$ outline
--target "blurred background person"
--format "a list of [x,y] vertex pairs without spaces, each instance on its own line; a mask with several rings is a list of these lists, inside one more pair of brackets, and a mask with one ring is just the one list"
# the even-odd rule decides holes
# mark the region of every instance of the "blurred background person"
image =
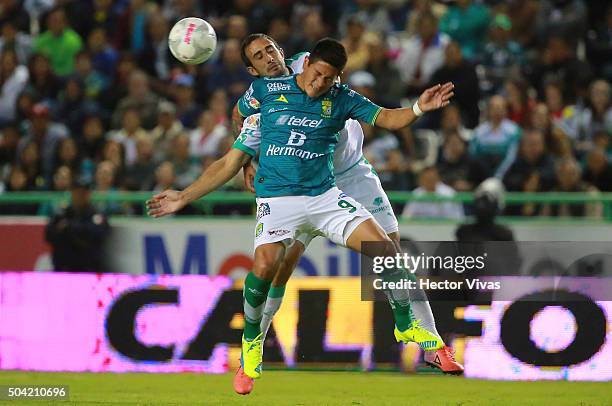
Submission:
[[[444,219],[461,220],[464,216],[464,211],[461,203],[451,202],[440,202],[436,203],[415,201],[407,204],[403,211],[402,216],[408,218],[417,218]],[[430,195],[442,197],[451,198],[455,196],[455,190],[449,186],[441,182],[438,171],[435,167],[429,167],[422,170],[419,176],[419,186],[413,191],[413,195],[417,198],[426,195]]]
[[46,227],[45,232],[46,241],[51,245],[54,271],[71,272],[103,272],[102,246],[109,233],[109,226],[106,216],[102,213],[98,212],[91,202],[90,195],[89,183],[78,179],[71,188],[71,202],[68,207],[52,217]]

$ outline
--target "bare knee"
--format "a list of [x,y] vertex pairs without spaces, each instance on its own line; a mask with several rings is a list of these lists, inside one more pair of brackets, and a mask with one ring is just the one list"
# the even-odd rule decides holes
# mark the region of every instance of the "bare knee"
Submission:
[[253,272],[258,278],[266,280],[272,280],[274,277],[277,271],[284,253],[284,247],[274,244],[266,244],[265,246],[261,246],[256,249],[253,268]]
[[282,260],[278,270],[274,279],[272,285],[277,287],[286,285],[288,281],[296,267],[298,263],[300,258],[305,250],[304,245],[299,242],[295,242],[286,252]]

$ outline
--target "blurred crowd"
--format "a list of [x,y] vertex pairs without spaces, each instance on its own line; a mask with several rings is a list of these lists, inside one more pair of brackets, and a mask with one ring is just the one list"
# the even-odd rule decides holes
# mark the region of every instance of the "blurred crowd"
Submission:
[[[340,38],[350,55],[342,80],[383,107],[409,106],[430,84],[451,81],[456,85],[453,103],[438,113],[426,115],[410,127],[393,133],[364,125],[366,158],[376,167],[385,189],[452,195],[458,191],[473,191],[486,177],[500,178],[508,191],[608,192],[612,190],[612,98],[612,6],[606,0],[491,0],[487,1],[375,0],[0,0],[0,191],[66,191],[76,179],[88,179],[93,191],[154,191],[184,187],[194,181],[205,167],[226,152],[232,143],[230,109],[252,80],[240,58],[240,41],[251,32],[266,32],[278,41],[287,56],[310,49],[322,36]],[[173,59],[167,47],[167,33],[175,22],[186,16],[202,16],[214,26],[220,40],[214,57],[202,65],[186,66]],[[527,204],[507,207],[507,215],[585,216],[597,209],[584,205],[557,205]],[[416,203],[402,208],[406,216],[463,217],[462,205],[423,206]],[[1,205],[1,214],[43,214],[48,208],[32,205]],[[134,207],[106,203],[104,214],[130,214]],[[237,179],[225,188],[242,189],[242,179]]]

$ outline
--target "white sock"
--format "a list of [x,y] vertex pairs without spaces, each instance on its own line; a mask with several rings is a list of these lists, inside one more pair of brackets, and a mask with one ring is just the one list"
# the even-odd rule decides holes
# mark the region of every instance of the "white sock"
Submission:
[[435,321],[431,308],[426,295],[425,291],[419,288],[410,291],[411,297],[411,306],[414,317],[421,320],[421,327],[422,327],[429,332],[441,338],[436,328]]
[[263,341],[265,339],[273,318],[280,308],[283,298],[285,290],[285,286],[280,287],[271,287],[266,300],[262,318],[260,324],[260,328],[263,333]]

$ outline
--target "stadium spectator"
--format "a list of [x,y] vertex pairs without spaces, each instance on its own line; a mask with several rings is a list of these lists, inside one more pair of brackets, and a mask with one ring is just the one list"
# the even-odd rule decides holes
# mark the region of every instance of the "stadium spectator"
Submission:
[[108,111],[112,114],[117,105],[117,101],[122,99],[128,95],[128,90],[130,79],[137,70],[137,65],[133,54],[125,53],[120,55],[115,74],[113,80],[104,92],[100,95],[99,100],[100,104]]
[[196,128],[198,118],[203,108],[196,102],[194,90],[194,86],[195,82],[192,76],[187,74],[179,74],[173,81],[173,88],[172,92],[176,105],[176,115],[184,127],[189,128]]
[[[461,203],[449,202],[441,202],[437,203],[425,202],[410,202],[405,206],[402,216],[409,218],[427,218],[448,219],[461,220],[464,216],[464,212]],[[442,197],[451,197],[455,196],[455,190],[449,186],[441,182],[438,171],[434,166],[423,169],[419,176],[419,186],[412,192],[415,197],[431,194]]]
[[199,119],[199,126],[190,133],[190,149],[192,156],[197,158],[214,157],[218,154],[219,147],[221,140],[229,134],[229,132],[226,126],[218,122],[213,112],[207,109],[206,111],[202,112]]
[[152,189],[153,191],[160,192],[164,190],[172,189],[176,189],[176,178],[174,165],[169,161],[163,161],[157,168],[155,172],[155,183]]
[[29,77],[28,69],[24,66],[19,64],[16,53],[10,49],[5,49],[0,55],[0,125],[6,124],[15,120],[17,113],[16,109],[17,105],[16,103],[18,95],[21,93],[27,84]]
[[[69,166],[63,165],[57,168],[53,176],[52,191],[59,191],[64,192],[69,191],[73,182],[74,174],[72,170]],[[49,212],[46,214],[50,214]]]
[[493,19],[489,32],[489,40],[485,43],[482,60],[482,65],[484,69],[486,84],[484,91],[490,94],[499,92],[506,78],[520,75],[521,67],[524,62],[524,54],[522,49],[518,43],[512,40],[510,36],[511,22],[508,16],[504,14],[497,14]]
[[281,48],[284,52],[286,56],[290,56],[300,51],[294,47],[295,40],[292,36],[292,32],[291,27],[289,23],[285,18],[281,16],[277,16],[272,19],[269,26],[267,33],[270,37],[275,39]]
[[595,147],[587,154],[586,161],[586,166],[584,172],[583,178],[585,182],[593,186],[603,192],[612,192],[612,166],[606,153],[602,148]]
[[527,83],[520,77],[513,79],[509,79],[505,81],[503,89],[508,106],[508,118],[523,128],[529,125],[529,121],[533,110],[535,106],[535,101],[529,94],[529,88]]
[[101,27],[108,33],[112,33],[116,32],[117,26],[117,20],[118,16],[115,9],[116,3],[112,0],[94,0],[90,1],[73,1],[66,4],[68,17],[74,28],[82,38],[88,38],[91,30],[97,27]]
[[59,76],[65,76],[71,74],[74,70],[74,63],[76,55],[82,47],[82,38],[67,24],[65,12],[62,8],[57,8],[49,12],[46,20],[47,24],[47,31],[35,38],[34,43],[34,50],[45,55],[49,58],[53,72]]
[[[440,83],[453,82],[455,87],[453,101],[457,106],[461,112],[462,120],[467,128],[473,128],[478,125],[480,112],[478,105],[480,95],[478,79],[474,66],[463,58],[462,51],[457,42],[450,42],[445,49],[445,60],[444,65],[433,73],[429,85]],[[431,114],[422,118],[418,121],[433,120],[440,114]]]
[[118,17],[117,22],[117,28],[115,32],[114,43],[116,48],[122,50],[129,50],[135,54],[142,50],[146,41],[146,23],[149,10],[149,3],[145,0],[130,0]]
[[402,41],[400,45],[399,55],[396,61],[396,65],[401,75],[401,78],[407,87],[407,96],[418,97],[429,83],[434,72],[441,68],[445,60],[445,49],[451,39],[445,34],[438,31],[438,21],[432,13],[428,12],[420,13],[420,17],[417,23],[417,32],[413,35]]
[[159,98],[150,90],[148,78],[144,72],[140,71],[135,71],[130,74],[128,86],[128,95],[120,100],[113,114],[113,125],[116,129],[123,119],[124,113],[128,110],[133,109],[137,111],[144,129],[152,129],[155,125],[157,118],[157,110],[159,102]]
[[397,67],[391,61],[387,44],[378,34],[371,33],[367,36],[366,41],[369,51],[369,57],[366,71],[372,74],[376,79],[374,92],[375,96],[374,100],[380,105],[389,106],[389,107],[400,106],[400,101],[404,93],[403,85]]
[[85,116],[91,112],[97,112],[99,108],[96,102],[90,99],[85,98],[85,91],[83,82],[77,76],[70,76],[64,82],[64,87],[58,96],[58,104],[55,109],[54,117],[62,118],[63,123],[67,126],[71,134],[77,134],[82,125]]
[[30,60],[28,65],[29,75],[29,83],[27,87],[28,92],[32,94],[34,98],[38,101],[44,102],[52,105],[56,100],[61,85],[59,80],[52,70],[49,59],[45,56],[40,54],[34,54]]
[[109,134],[109,138],[122,144],[125,150],[125,161],[128,165],[133,163],[136,159],[136,141],[142,137],[149,137],[150,135],[141,126],[141,120],[139,112],[137,109],[126,109],[124,114],[121,128]]
[[[190,150],[190,138],[185,134],[178,134],[173,140],[172,144],[171,161],[174,167],[175,177],[175,185],[183,190],[197,179],[201,173],[201,167],[198,163],[197,159],[192,158],[192,154]],[[217,149],[215,149],[215,155],[217,155]]]
[[27,32],[30,27],[30,17],[23,7],[21,0],[2,0],[2,7],[0,7],[0,26],[3,26],[7,21],[14,25],[15,29],[21,32]]
[[[40,151],[37,144],[33,141],[31,141],[18,151],[17,167],[18,165],[25,175],[26,179],[26,184],[18,189],[22,190],[30,190],[43,189],[45,186],[45,180],[42,174],[41,165]],[[20,185],[20,181],[16,183]]]
[[422,17],[427,14],[432,14],[438,22],[442,16],[446,13],[447,7],[443,4],[430,0],[413,0],[411,6],[412,6],[407,19],[405,29],[405,34],[409,36],[418,35],[418,26]]
[[449,35],[452,39],[460,44],[462,53],[467,60],[474,60],[479,56],[482,50],[491,18],[490,13],[487,7],[479,2],[468,0],[458,0],[448,8],[447,12],[442,18],[440,22],[440,31]]
[[[31,190],[27,175],[22,167],[18,165],[14,165],[11,169],[7,177],[7,181],[3,191],[7,192],[23,192]],[[38,205],[30,203],[10,203],[0,205],[0,214],[5,215],[36,215],[38,211]]]
[[586,43],[586,51],[587,59],[595,71],[595,74],[606,79],[608,81],[612,81],[612,4],[609,4],[603,24],[593,27],[588,33]]
[[247,19],[249,28],[250,28],[251,32],[265,32],[271,18],[273,11],[269,3],[255,0],[235,0],[232,2],[233,7],[227,12],[227,15],[238,15],[243,16]]
[[[550,190],[553,184],[555,175],[554,170],[554,162],[551,156],[547,151],[543,134],[538,130],[526,130],[521,138],[519,153],[504,177],[504,184],[509,191],[520,191],[533,192]],[[539,187],[534,189],[529,182],[534,182],[531,178],[537,175]],[[526,190],[526,188],[533,189],[535,190]]]
[[[568,157],[556,161],[555,170],[556,179],[552,191],[561,192],[577,192],[591,195],[597,191],[596,187],[586,184],[581,178],[581,169],[576,161],[573,157]],[[600,205],[592,203],[582,204],[584,203],[562,203],[558,204],[549,204],[544,207],[543,211],[543,215],[558,217],[599,217],[601,210]]]
[[576,57],[575,52],[566,39],[556,36],[550,36],[544,48],[540,50],[538,60],[526,66],[527,76],[538,92],[539,97],[544,97],[544,86],[552,81],[559,83],[562,87],[562,94],[569,102],[573,102],[577,93],[584,84],[589,82],[592,76],[590,65]]
[[473,131],[466,128],[463,123],[461,113],[458,106],[455,104],[450,104],[442,110],[440,124],[439,139],[443,140],[447,133],[457,132],[463,140],[468,141],[472,138]]
[[488,170],[487,176],[494,176],[501,179],[512,163],[516,156],[521,133],[521,129],[513,122],[507,118],[507,105],[505,99],[500,96],[493,96],[488,100],[487,120],[478,126],[474,131],[474,135],[470,143],[470,155],[484,163]]
[[574,39],[576,43],[579,38],[583,38],[586,32],[587,16],[587,10],[582,0],[540,0],[536,22],[536,28],[537,38],[544,39],[550,36],[557,36]]
[[228,99],[228,93],[223,89],[216,89],[210,96],[208,100],[208,108],[213,114],[216,123],[221,124],[227,127],[229,125],[228,106],[229,108]]
[[152,140],[146,137],[141,137],[136,142],[136,158],[135,162],[127,166],[123,178],[123,184],[126,189],[136,191],[142,190],[143,191],[152,189],[155,170],[157,166],[154,156],[155,147]]
[[110,229],[105,215],[97,211],[91,202],[89,184],[83,181],[76,181],[72,187],[71,192],[71,204],[65,209],[51,218],[45,229],[45,238],[52,248],[52,258],[55,271],[74,272],[103,272],[102,253],[102,245],[109,233]]
[[126,168],[125,154],[125,149],[123,144],[115,140],[109,139],[104,145],[102,152],[102,158],[97,162],[108,161],[112,163],[116,174],[116,178],[122,179],[124,173]]
[[93,68],[107,80],[109,80],[113,77],[119,57],[117,52],[108,42],[107,37],[107,33],[103,27],[97,27],[92,30],[87,38],[88,46],[88,50],[91,57]]
[[15,124],[7,125],[1,128],[0,133],[0,183],[3,181],[11,165],[16,161],[17,151],[17,147],[19,142],[20,134],[19,130]]
[[345,37],[341,41],[346,50],[348,59],[344,71],[345,76],[355,71],[364,69],[369,59],[369,48],[366,41],[366,27],[367,21],[365,21],[363,16],[357,15],[350,16],[347,21],[347,28]]
[[461,192],[470,191],[484,179],[484,171],[478,161],[471,158],[468,152],[468,145],[465,139],[455,130],[450,130],[445,133],[443,142],[438,153],[436,166],[438,169],[441,181],[457,191]]
[[201,15],[202,11],[199,2],[192,0],[169,0],[164,2],[163,12],[166,19],[172,24],[176,23],[178,21],[183,18],[190,17],[196,15]]
[[18,150],[21,151],[29,144],[33,142],[37,145],[40,150],[42,175],[43,175],[45,185],[50,185],[51,178],[53,173],[55,157],[57,146],[60,140],[68,136],[68,129],[62,124],[51,122],[49,115],[49,108],[43,104],[37,104],[32,108],[30,121],[26,125],[24,135],[19,143]]
[[6,21],[0,25],[1,32],[0,33],[0,53],[6,50],[13,50],[16,54],[19,65],[26,65],[31,55],[33,46],[31,36],[24,32],[18,31],[14,21]]
[[234,39],[238,41],[242,41],[249,33],[249,27],[247,19],[241,15],[232,15],[227,18],[226,35],[226,39]]
[[524,48],[530,48],[535,43],[535,32],[538,9],[538,0],[513,0],[506,3],[505,12],[509,17],[512,23],[511,32],[512,39],[519,43]]
[[325,24],[323,22],[323,17],[320,11],[310,11],[302,17],[298,26],[301,27],[302,32],[296,37],[292,43],[293,50],[296,52],[308,51],[313,48],[317,41],[328,34]]
[[90,54],[86,51],[81,51],[76,55],[75,72],[74,76],[78,78],[83,83],[84,89],[84,97],[91,100],[96,100],[111,82],[111,78],[106,78],[93,68],[93,65]]
[[375,0],[355,0],[354,3],[355,8],[347,7],[346,10],[340,18],[338,26],[341,36],[345,36],[348,29],[348,22],[350,18],[356,14],[363,20],[367,22],[367,31],[377,32],[385,35],[389,33],[393,26],[389,14],[387,7]]
[[235,104],[238,99],[247,89],[252,80],[252,78],[243,65],[241,57],[240,45],[239,41],[233,39],[225,41],[222,51],[222,59],[210,67],[211,70],[207,85],[209,92],[219,89],[223,89],[227,91],[231,104]]
[[[68,167],[77,177],[81,177],[81,168],[82,156],[74,139],[70,137],[67,137],[62,139],[58,142],[55,160],[54,174],[60,166]],[[69,182],[68,186],[70,186]]]
[[158,110],[157,126],[150,132],[150,137],[154,144],[155,156],[156,160],[160,161],[168,159],[168,154],[175,137],[184,132],[185,129],[180,121],[176,117],[176,108],[173,103],[164,100],[160,102]]
[[578,141],[577,150],[581,152],[592,148],[594,134],[598,132],[612,132],[612,107],[611,88],[609,83],[603,80],[595,80],[590,84],[588,103],[584,109],[577,106],[571,109],[571,113],[566,112],[563,116],[563,120],[571,138]]
[[102,155],[102,151],[104,147],[105,141],[104,137],[105,131],[104,125],[101,118],[95,114],[88,114],[84,119],[81,131],[77,134],[73,134],[78,141],[79,149],[83,155],[83,157],[92,161],[99,161]]
[[166,80],[170,78],[172,68],[175,60],[170,53],[168,46],[168,35],[169,31],[168,22],[160,12],[153,12],[148,16],[147,25],[147,41],[138,56],[139,67],[150,76],[157,79]]
[[[507,189],[512,192],[539,192],[551,190],[555,180],[555,175],[554,162],[551,155],[547,152],[543,134],[537,130],[527,130],[521,138],[519,154],[503,178],[504,183]],[[541,205],[530,202],[522,205],[513,205],[507,209],[507,214],[512,215],[531,216],[539,214],[541,210]]]

